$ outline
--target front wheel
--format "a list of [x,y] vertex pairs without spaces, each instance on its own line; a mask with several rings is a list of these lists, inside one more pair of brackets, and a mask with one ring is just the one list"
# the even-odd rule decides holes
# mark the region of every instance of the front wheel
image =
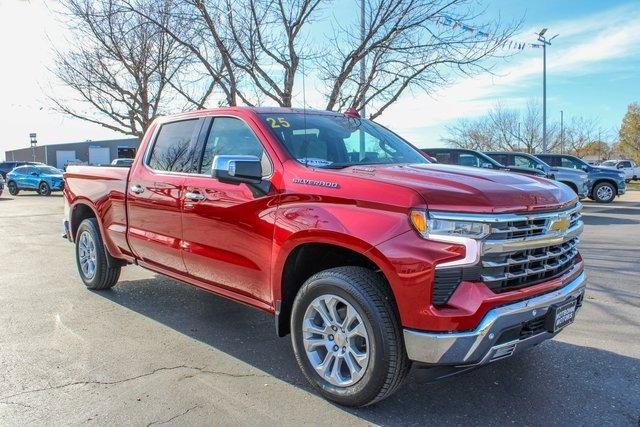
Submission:
[[13,196],[17,196],[19,193],[20,192],[18,188],[16,183],[14,181],[10,181],[7,185],[9,193]]
[[615,197],[616,193],[616,189],[611,183],[605,182],[601,182],[594,187],[592,194],[593,198],[596,202],[603,203],[609,203],[613,201]]
[[121,269],[119,266],[114,267],[110,267],[107,258],[106,250],[103,244],[97,221],[95,218],[88,218],[81,223],[76,234],[76,259],[79,274],[86,287],[92,290],[101,290],[108,289],[114,286],[118,281]]
[[410,364],[406,354],[399,318],[391,293],[386,283],[374,271],[356,266],[334,268],[317,273],[307,280],[295,298],[291,320],[292,342],[297,361],[305,377],[318,392],[329,399],[346,406],[365,406],[386,398],[396,390],[409,372]]
[[48,196],[51,194],[51,190],[49,185],[48,184],[48,183],[43,181],[43,182],[40,183],[38,187],[38,193],[42,196]]

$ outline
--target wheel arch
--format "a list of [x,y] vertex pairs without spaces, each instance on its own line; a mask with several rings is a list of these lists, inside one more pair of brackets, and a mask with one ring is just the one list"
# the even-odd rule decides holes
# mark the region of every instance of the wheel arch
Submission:
[[114,257],[109,246],[109,241],[106,237],[106,234],[100,217],[97,213],[94,206],[87,200],[82,199],[71,206],[69,218],[70,223],[69,226],[73,243],[75,242],[77,231],[81,223],[88,218],[95,218],[98,225],[99,231],[107,257],[107,262],[109,267],[122,266],[127,264],[124,260]]
[[605,182],[610,184],[613,185],[617,193],[619,189],[617,184],[614,179],[608,178],[598,178],[593,184],[591,190],[591,194],[593,194],[593,191],[598,184]]
[[[307,279],[318,272],[331,268],[346,266],[360,266],[370,269],[380,275],[389,288],[389,292],[393,297],[393,291],[386,276],[378,264],[368,254],[369,247],[340,242],[324,240],[316,240],[299,242],[291,247],[282,258],[281,266],[278,270],[280,273],[276,279],[274,292],[276,333],[280,338],[290,333],[290,318],[294,300],[299,290]],[[395,300],[391,302],[397,307]]]
[[577,194],[578,194],[578,188],[576,184],[571,181],[562,180],[558,181],[568,186]]

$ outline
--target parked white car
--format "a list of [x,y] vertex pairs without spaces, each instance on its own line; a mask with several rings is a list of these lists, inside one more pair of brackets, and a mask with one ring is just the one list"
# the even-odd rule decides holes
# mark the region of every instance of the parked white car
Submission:
[[625,178],[627,181],[640,179],[640,167],[630,160],[608,160],[604,162],[599,166],[620,170],[625,173]]

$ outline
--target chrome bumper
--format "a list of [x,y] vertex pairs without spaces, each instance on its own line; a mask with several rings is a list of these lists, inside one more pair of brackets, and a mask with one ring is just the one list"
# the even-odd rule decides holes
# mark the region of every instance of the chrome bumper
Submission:
[[450,333],[433,333],[404,329],[404,340],[409,359],[419,362],[442,365],[477,365],[491,362],[511,355],[526,348],[531,347],[558,334],[544,331],[526,338],[497,343],[502,333],[535,318],[545,315],[551,305],[582,295],[586,288],[584,271],[572,281],[560,289],[543,295],[490,310],[479,324],[477,328],[471,331]]

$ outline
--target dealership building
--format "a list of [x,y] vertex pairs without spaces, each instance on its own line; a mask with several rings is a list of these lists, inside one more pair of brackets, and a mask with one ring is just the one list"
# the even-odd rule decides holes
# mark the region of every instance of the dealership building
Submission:
[[69,163],[80,163],[92,165],[108,165],[113,160],[117,158],[134,158],[141,141],[137,138],[122,139],[55,144],[38,146],[34,149],[30,148],[23,148],[4,152],[6,161],[32,161],[41,162],[60,169],[64,169]]

